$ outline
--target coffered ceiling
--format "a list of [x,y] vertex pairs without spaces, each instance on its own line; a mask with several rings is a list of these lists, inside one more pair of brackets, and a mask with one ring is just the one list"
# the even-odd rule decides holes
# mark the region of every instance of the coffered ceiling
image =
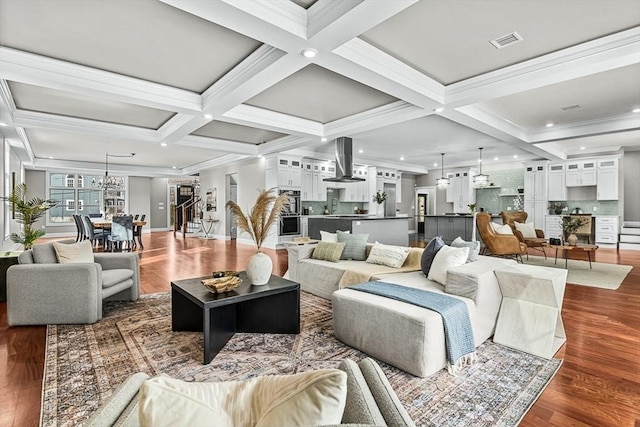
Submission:
[[[138,0],[134,1],[30,0],[0,0],[0,121],[6,125],[0,128],[29,169],[101,168],[105,153],[137,153],[134,158],[119,160],[121,170],[151,176],[189,174],[245,158],[289,151],[330,158],[334,137],[353,137],[355,162],[386,165],[411,173],[426,173],[445,151],[448,166],[466,166],[477,163],[477,149],[483,146],[486,161],[553,159],[640,149],[640,114],[631,111],[640,107],[640,2],[634,0],[547,1],[543,0],[393,0],[262,0],[246,1]],[[490,41],[515,31],[522,40],[497,50]],[[309,59],[301,53],[311,48],[317,55]]]

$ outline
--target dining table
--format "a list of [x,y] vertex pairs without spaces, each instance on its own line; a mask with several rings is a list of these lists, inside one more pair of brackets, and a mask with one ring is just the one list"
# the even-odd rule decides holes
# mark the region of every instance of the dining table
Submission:
[[[135,220],[132,222],[134,229],[134,238],[137,235],[137,243],[134,239],[134,249],[136,249],[136,246],[139,245],[140,249],[144,249],[142,241],[142,236],[141,227],[145,226],[148,223],[145,221],[139,221]],[[110,230],[112,225],[112,220],[97,219],[99,220],[92,220],[93,225],[97,229]],[[140,226],[140,232],[136,233],[136,229]]]

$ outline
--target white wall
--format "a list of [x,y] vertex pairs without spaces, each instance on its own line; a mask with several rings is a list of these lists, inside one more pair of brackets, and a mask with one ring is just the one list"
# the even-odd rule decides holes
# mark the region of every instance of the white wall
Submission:
[[624,152],[623,163],[623,170],[624,178],[622,181],[622,187],[620,193],[623,197],[623,215],[622,220],[631,221],[640,221],[640,197],[637,196],[640,194],[640,151]]
[[[151,178],[130,176],[128,179],[129,183],[129,202],[128,213],[134,215],[138,214],[142,215],[146,215],[146,220],[149,224],[151,216]],[[146,226],[142,228],[144,233],[150,232],[150,226]]]
[[[205,215],[210,215],[215,219],[219,219],[216,229],[216,237],[227,239],[230,237],[224,235],[226,230],[225,215],[225,205],[228,199],[226,192],[225,177],[228,174],[237,173],[238,204],[245,212],[250,209],[254,203],[259,191],[265,188],[265,162],[264,158],[257,158],[244,161],[237,164],[231,165],[200,171],[200,187],[203,194],[210,188],[215,188],[217,191],[217,212],[206,212]],[[246,235],[239,234],[238,239],[248,238]]]

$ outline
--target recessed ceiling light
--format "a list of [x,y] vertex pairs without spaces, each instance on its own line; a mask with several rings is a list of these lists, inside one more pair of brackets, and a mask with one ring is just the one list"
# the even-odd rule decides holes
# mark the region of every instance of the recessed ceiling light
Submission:
[[433,166],[436,167],[438,166],[438,163],[434,163]]
[[0,127],[4,127],[8,125],[7,124],[3,122],[0,122]]
[[172,169],[176,169],[176,166],[172,166]]
[[635,108],[631,111],[634,113],[640,113],[640,108]]
[[518,158],[518,155],[516,154],[514,155],[513,156],[514,159]]
[[53,156],[50,156],[47,158],[52,159],[53,159]]
[[437,107],[439,108],[435,108],[433,111],[437,113],[443,112],[444,111],[444,107]]
[[498,159],[500,158],[496,156],[495,158],[494,156],[494,161],[500,160]]
[[401,161],[404,161],[405,159],[404,155],[403,157],[402,155],[400,158]]
[[584,146],[579,147],[580,150],[583,150],[587,148]]
[[548,124],[547,122],[545,126],[548,128],[553,127],[554,125],[554,123],[550,122]]
[[212,119],[213,117],[213,115],[211,114],[207,114],[209,113],[205,114],[202,116],[206,119]]
[[321,142],[326,142],[327,140],[327,138],[326,137],[322,137],[321,140]]
[[160,144],[162,147],[166,147],[167,145],[167,143],[163,142]]
[[363,153],[363,149],[359,149],[358,152],[358,153],[362,154]]
[[306,48],[301,51],[301,53],[302,55],[307,58],[313,58],[317,55],[318,51],[316,49],[310,48]]

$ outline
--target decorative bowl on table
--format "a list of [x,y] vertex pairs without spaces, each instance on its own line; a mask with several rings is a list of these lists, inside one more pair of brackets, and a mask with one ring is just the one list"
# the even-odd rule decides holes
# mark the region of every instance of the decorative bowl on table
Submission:
[[201,280],[201,283],[211,292],[215,294],[227,292],[232,290],[238,287],[242,281],[237,275],[229,275],[225,276]]

